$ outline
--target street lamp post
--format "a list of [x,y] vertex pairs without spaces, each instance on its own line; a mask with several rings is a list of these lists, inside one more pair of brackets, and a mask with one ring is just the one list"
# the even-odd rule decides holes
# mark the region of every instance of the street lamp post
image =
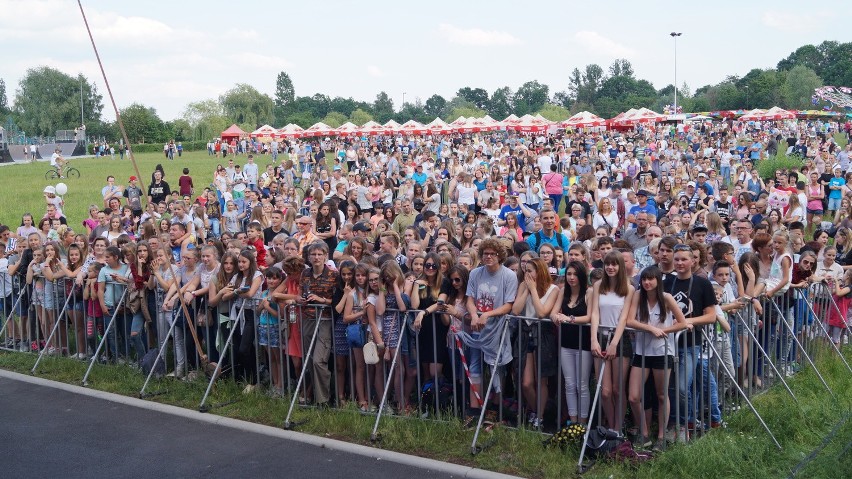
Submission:
[[677,107],[677,37],[679,37],[683,34],[680,32],[671,32],[670,35],[674,40],[674,114],[678,114]]
[[405,100],[405,98],[406,92],[402,92],[402,106],[400,107],[404,108]]

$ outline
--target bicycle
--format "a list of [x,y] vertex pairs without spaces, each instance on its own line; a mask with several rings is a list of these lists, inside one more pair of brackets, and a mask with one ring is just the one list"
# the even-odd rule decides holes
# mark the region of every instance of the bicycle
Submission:
[[46,180],[61,178],[80,178],[80,171],[72,166],[63,166],[63,171],[64,175],[60,175],[57,167],[51,167],[44,175]]

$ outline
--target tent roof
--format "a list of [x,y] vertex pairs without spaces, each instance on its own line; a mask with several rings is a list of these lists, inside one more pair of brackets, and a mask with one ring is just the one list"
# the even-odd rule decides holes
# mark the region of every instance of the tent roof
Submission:
[[220,136],[244,136],[248,134],[235,124],[233,124],[228,128],[222,132]]

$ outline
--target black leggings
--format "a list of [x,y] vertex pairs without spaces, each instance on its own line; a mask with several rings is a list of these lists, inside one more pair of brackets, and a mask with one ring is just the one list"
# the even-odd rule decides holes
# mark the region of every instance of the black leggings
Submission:
[[235,376],[237,380],[244,380],[249,384],[256,384],[257,380],[257,370],[255,346],[255,315],[254,310],[247,308],[244,311],[244,326],[240,332],[238,321],[234,326],[239,329],[235,330],[232,348],[234,352],[235,362]]

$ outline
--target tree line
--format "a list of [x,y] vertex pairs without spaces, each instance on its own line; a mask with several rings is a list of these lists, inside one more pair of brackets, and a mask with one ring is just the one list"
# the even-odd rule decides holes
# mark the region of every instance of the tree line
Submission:
[[[370,120],[384,123],[392,119],[401,123],[413,119],[425,123],[437,117],[450,121],[460,116],[489,116],[500,120],[512,114],[538,113],[551,120],[562,120],[579,111],[587,110],[607,119],[631,108],[645,107],[659,112],[673,102],[675,86],[670,84],[658,90],[647,80],[637,78],[629,60],[617,59],[606,70],[597,63],[574,69],[560,91],[533,79],[514,89],[507,85],[490,92],[483,88],[471,86],[460,87],[451,99],[435,94],[426,99],[414,98],[397,107],[388,92],[380,91],[372,102],[316,93],[309,96],[297,96],[293,80],[287,72],[280,72],[276,78],[274,95],[270,96],[247,84],[237,84],[219,97],[188,103],[180,117],[169,121],[162,120],[152,106],[134,103],[122,109],[121,113],[131,143],[159,143],[172,139],[179,141],[207,141],[233,123],[250,132],[264,123],[279,127],[292,122],[305,128],[321,120],[334,128],[348,121],[360,125]],[[685,83],[677,88],[678,104],[687,112],[779,107],[791,109],[810,109],[813,90],[821,85],[852,86],[852,42],[825,41],[818,45],[804,45],[769,69],[754,68],[743,76],[730,75],[717,84],[701,86],[693,91]],[[72,76],[47,66],[28,69],[15,91],[13,105],[9,105],[4,81],[0,78],[0,112],[10,136],[23,131],[28,136],[52,136],[56,130],[72,129],[79,125],[81,95],[87,131],[90,136],[114,139],[120,137],[115,123],[102,121],[103,99],[94,84],[82,75]]]

